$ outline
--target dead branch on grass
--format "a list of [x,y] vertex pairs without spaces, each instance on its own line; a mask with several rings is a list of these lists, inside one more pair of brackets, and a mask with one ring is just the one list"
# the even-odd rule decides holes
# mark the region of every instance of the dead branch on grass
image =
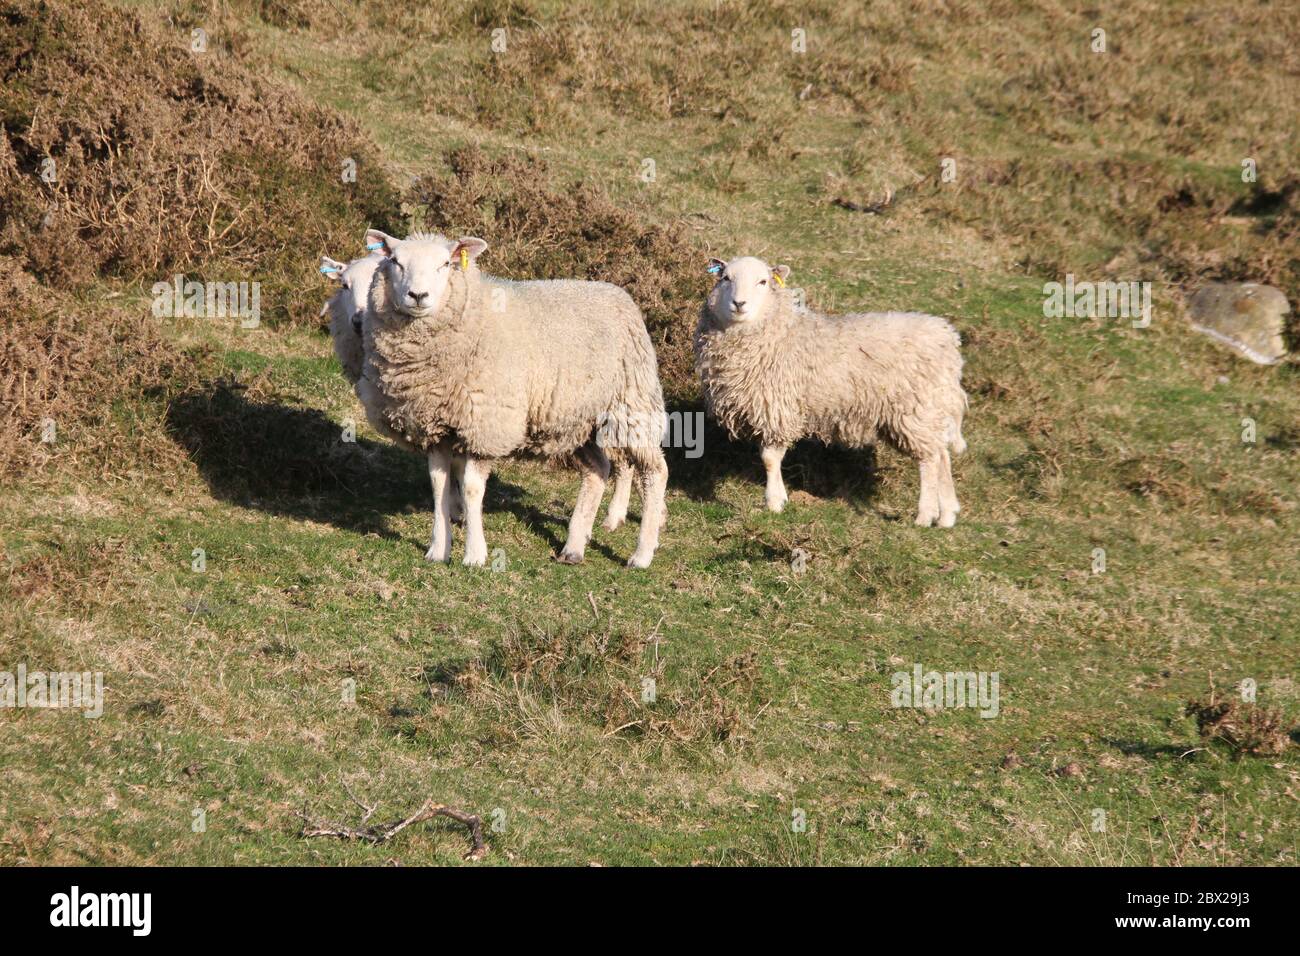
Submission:
[[482,860],[488,853],[480,817],[427,799],[420,808],[405,818],[381,824],[364,825],[376,808],[364,804],[349,792],[349,796],[366,811],[360,826],[352,826],[326,821],[310,819],[304,809],[301,814],[304,824],[301,836],[305,838],[318,837],[329,837],[346,840],[360,840],[376,844],[385,843],[410,826],[441,816],[450,818],[466,826],[470,832],[472,847],[464,858],[468,860]]

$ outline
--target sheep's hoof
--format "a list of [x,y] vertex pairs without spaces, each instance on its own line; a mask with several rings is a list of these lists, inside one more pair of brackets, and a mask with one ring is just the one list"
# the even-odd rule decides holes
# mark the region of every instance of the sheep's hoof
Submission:
[[625,518],[617,518],[612,516],[608,516],[602,523],[602,527],[607,531],[613,532],[619,528],[625,522]]
[[938,521],[938,527],[945,528],[950,528],[955,525],[957,518],[957,512],[950,512],[952,513],[941,514]]
[[649,567],[653,558],[653,554],[647,555],[642,555],[638,553],[634,553],[629,559],[626,566],[630,568],[644,569]]
[[557,561],[562,564],[573,565],[581,564],[584,559],[584,554],[572,552],[565,550],[557,557]]
[[431,547],[425,554],[425,560],[431,562],[449,563],[450,559],[450,554],[443,554],[438,552],[435,548]]
[[914,524],[920,527],[930,527],[935,523],[937,516],[932,515],[918,514]]
[[774,513],[781,513],[788,500],[787,498],[783,498],[779,499],[768,499],[766,502],[767,509]]

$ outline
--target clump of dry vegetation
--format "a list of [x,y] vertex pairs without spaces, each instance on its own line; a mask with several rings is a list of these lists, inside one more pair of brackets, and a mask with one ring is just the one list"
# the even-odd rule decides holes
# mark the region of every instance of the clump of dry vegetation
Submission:
[[1270,756],[1282,753],[1291,741],[1282,713],[1253,704],[1247,705],[1231,699],[1219,700],[1215,691],[1212,687],[1208,699],[1188,701],[1184,714],[1195,717],[1200,735],[1206,741],[1217,740],[1227,745],[1235,759],[1244,756]]
[[0,592],[17,605],[54,605],[84,613],[105,600],[105,593],[112,590],[114,577],[124,577],[134,558],[122,540],[113,538],[84,543],[61,531],[54,531],[37,546],[16,554],[8,554],[0,547]]
[[123,467],[143,458],[168,458],[172,449],[159,430],[137,429],[115,417],[116,403],[150,393],[161,393],[194,380],[199,360],[176,349],[155,320],[104,304],[89,304],[59,290],[43,287],[11,258],[0,257],[0,299],[7,313],[7,330],[0,344],[0,476],[9,476],[57,457],[76,461],[84,476],[86,465],[95,464],[104,478],[110,478]]
[[[0,294],[10,317],[0,369],[0,474],[11,474],[57,458],[96,463],[109,475],[175,451],[160,427],[132,428],[114,406],[152,393],[163,398],[194,383],[199,359],[179,352],[146,310],[108,305],[100,300],[97,285],[107,279],[152,284],[181,271],[196,279],[259,281],[264,319],[316,323],[319,298],[302,251],[353,245],[367,222],[384,222],[397,206],[395,193],[378,166],[374,150],[355,124],[258,75],[215,43],[205,52],[191,52],[189,31],[169,30],[129,11],[62,0],[7,0],[0,11]],[[342,163],[351,157],[359,164],[356,183],[342,182]],[[42,442],[48,420],[61,441]]]
[[658,352],[661,375],[669,398],[693,395],[698,388],[693,371],[691,337],[707,278],[700,265],[707,255],[698,239],[679,223],[661,224],[634,207],[614,203],[600,186],[590,182],[564,183],[537,156],[511,153],[490,156],[475,145],[452,150],[447,157],[450,174],[425,176],[410,190],[409,201],[425,211],[428,227],[453,234],[474,234],[489,238],[490,272],[512,278],[577,278],[609,282],[626,289],[641,308]]
[[[450,676],[454,687],[477,711],[489,710],[511,738],[534,736],[548,723],[547,710],[558,709],[561,720],[597,720],[605,735],[684,743],[737,742],[743,738],[753,719],[752,705],[758,678],[757,656],[751,653],[730,658],[703,673],[665,675],[664,662],[654,653],[653,642],[640,635],[604,628],[544,630],[513,629],[483,657],[469,662]],[[654,694],[646,695],[647,681],[653,681]]]
[[[151,283],[184,271],[196,278],[260,280],[267,317],[315,321],[315,296],[301,294],[313,274],[302,267],[303,251],[352,245],[367,222],[383,222],[397,205],[372,147],[354,123],[257,74],[223,49],[215,36],[205,52],[192,52],[190,30],[161,28],[152,20],[102,4],[49,0],[5,0],[0,41],[0,249],[47,285],[73,289],[108,277]],[[342,182],[343,162],[357,162],[356,183]]]

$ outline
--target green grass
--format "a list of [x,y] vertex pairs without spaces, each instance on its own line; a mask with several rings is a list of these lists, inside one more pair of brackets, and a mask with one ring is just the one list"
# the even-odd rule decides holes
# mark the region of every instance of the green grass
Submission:
[[[929,221],[902,203],[898,219],[854,215],[819,201],[826,170],[847,167],[864,124],[851,111],[825,106],[799,114],[785,135],[797,156],[745,152],[762,128],[691,115],[667,120],[596,104],[530,130],[475,122],[462,110],[434,105],[410,79],[477,62],[479,37],[452,32],[394,72],[376,71],[377,41],[291,31],[244,17],[248,49],[287,80],[360,120],[396,171],[427,171],[449,144],[542,148],[555,171],[599,180],[616,199],[643,196],[664,220],[705,211],[710,249],[788,260],[819,303],[910,308],[952,315],[966,337],[969,453],[955,464],[962,519],[952,531],[914,528],[916,472],[900,455],[799,448],[786,459],[792,505],[780,516],[764,512],[757,452],[710,431],[701,463],[670,455],[669,527],[650,571],[625,570],[638,528],[598,533],[582,567],[554,563],[576,487],[572,473],[528,463],[505,463],[489,483],[485,528],[504,570],[425,564],[430,497],[422,463],[372,434],[318,331],[175,322],[177,341],[212,349],[213,371],[245,385],[202,406],[255,424],[229,436],[189,405],[141,420],[189,439],[172,472],[108,484],[57,468],[0,496],[2,664],[106,672],[103,718],[49,711],[0,711],[0,862],[456,864],[468,846],[463,830],[447,820],[411,828],[383,847],[301,838],[299,813],[353,823],[363,814],[347,793],[377,807],[372,822],[404,817],[428,797],[484,815],[494,864],[1296,864],[1300,753],[1240,757],[1201,739],[1184,703],[1255,679],[1260,702],[1300,725],[1295,666],[1300,643],[1295,367],[1254,369],[1192,335],[1164,297],[1152,327],[1042,317],[1042,276],[1025,276],[1003,237]],[[890,675],[918,664],[940,671],[998,671],[1000,715],[892,708]],[[1012,154],[1034,138],[1016,118],[970,114],[963,130],[990,137],[986,155]],[[510,649],[550,638],[569,641],[556,678],[506,663]],[[1194,177],[1222,179],[1225,155],[1184,159],[1159,150],[1143,127],[1142,153]],[[917,104],[926,138],[938,124],[941,64],[919,65]],[[648,188],[635,179],[641,157],[659,157],[660,181]],[[736,659],[753,654],[752,679],[719,686]],[[1124,238],[1098,234],[1086,255],[1106,258]],[[780,77],[760,86],[759,103],[781,101]],[[634,641],[624,658],[599,643],[609,635]],[[654,674],[658,701],[641,705],[641,678]],[[337,441],[345,420],[359,421],[357,446]],[[1258,442],[1241,442],[1241,418],[1257,420]],[[1092,573],[1095,548],[1106,550],[1106,572]],[[193,548],[205,550],[206,571],[191,570]]]

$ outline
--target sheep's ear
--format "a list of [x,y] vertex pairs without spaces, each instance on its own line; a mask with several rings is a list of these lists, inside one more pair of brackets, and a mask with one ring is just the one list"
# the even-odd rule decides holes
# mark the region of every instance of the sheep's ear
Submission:
[[725,269],[726,263],[717,258],[710,258],[707,272],[717,277],[721,277]]
[[478,237],[460,237],[452,248],[451,253],[453,259],[463,252],[472,260],[477,258],[489,248],[487,242]]
[[791,272],[789,265],[778,265],[772,268],[773,275],[780,279],[782,284],[787,280]]
[[319,270],[322,274],[336,282],[342,282],[343,273],[346,268],[346,264],[342,263],[327,256],[321,256]]
[[368,250],[381,252],[385,256],[391,256],[399,240],[376,229],[370,229],[366,231],[365,242]]

